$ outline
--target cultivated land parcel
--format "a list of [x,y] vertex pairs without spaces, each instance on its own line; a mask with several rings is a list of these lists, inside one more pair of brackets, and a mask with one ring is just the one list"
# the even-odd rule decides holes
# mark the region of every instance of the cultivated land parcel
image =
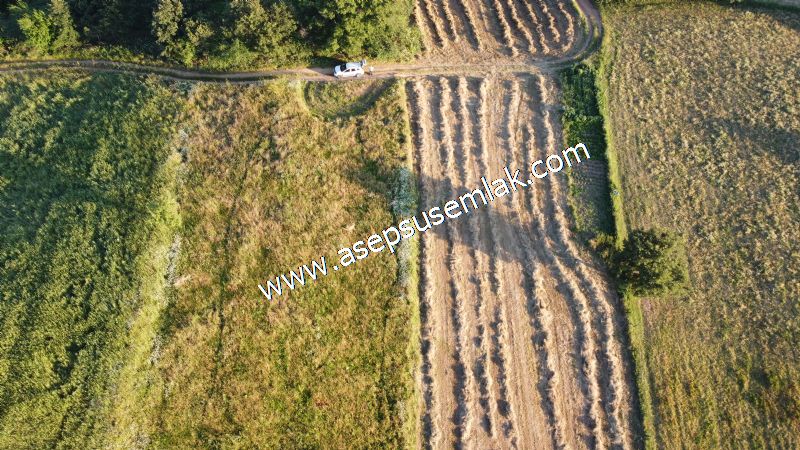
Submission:
[[[238,446],[272,448],[331,446],[342,449],[357,441],[368,447],[401,447],[404,402],[411,392],[408,351],[414,307],[406,298],[396,258],[375,258],[305,290],[292,293],[285,304],[267,306],[255,288],[256,279],[310,257],[334,242],[345,242],[394,220],[390,208],[408,140],[403,89],[393,82],[351,84],[328,89],[322,101],[314,94],[321,86],[281,82],[251,87],[170,85],[134,76],[57,73],[0,79],[0,195],[2,199],[0,302],[0,448],[21,448],[117,446],[171,448]],[[351,99],[364,99],[354,111]]]
[[658,226],[681,231],[687,238],[692,287],[688,295],[643,299],[645,352],[655,415],[648,428],[661,448],[797,448],[800,425],[800,314],[797,303],[800,296],[800,158],[798,151],[800,132],[800,13],[783,10],[727,7],[706,3],[693,2],[646,7],[621,7],[604,9],[606,32],[601,79],[612,148],[618,156],[625,220],[629,227]]

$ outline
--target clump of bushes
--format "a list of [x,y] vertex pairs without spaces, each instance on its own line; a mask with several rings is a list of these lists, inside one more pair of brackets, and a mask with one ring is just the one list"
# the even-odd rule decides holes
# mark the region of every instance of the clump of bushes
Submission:
[[688,265],[684,242],[679,235],[663,230],[646,230],[638,229],[630,232],[620,248],[613,244],[613,238],[603,235],[594,240],[594,246],[610,266],[622,290],[638,296],[655,296],[682,292],[688,285]]

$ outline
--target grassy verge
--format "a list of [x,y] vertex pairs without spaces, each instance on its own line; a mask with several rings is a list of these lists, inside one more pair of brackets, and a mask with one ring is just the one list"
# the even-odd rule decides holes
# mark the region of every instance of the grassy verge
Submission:
[[570,147],[582,142],[587,146],[593,158],[583,166],[579,166],[569,171],[570,191],[569,200],[578,233],[588,240],[600,234],[613,234],[613,218],[611,214],[610,192],[606,175],[607,169],[607,153],[602,120],[597,101],[597,89],[595,85],[595,70],[588,62],[562,71],[560,79],[562,88],[564,110],[561,117],[564,134],[565,146]]
[[[620,176],[618,151],[615,145],[614,133],[608,120],[610,103],[608,83],[613,67],[612,47],[610,41],[613,35],[608,29],[603,39],[596,76],[597,96],[600,114],[604,117],[603,122],[611,206],[611,211],[614,221],[614,234],[617,247],[621,247],[628,233],[626,222],[622,184]],[[636,380],[644,437],[645,449],[657,449],[654,405],[652,394],[651,377],[647,357],[645,341],[645,326],[641,300],[628,292],[622,292],[622,298],[627,318],[629,344],[634,364],[634,373]]]
[[703,2],[678,2],[644,7],[604,7],[605,38],[599,80],[601,110],[606,122],[610,178],[621,194],[614,207],[618,238],[623,235],[626,223],[635,228],[660,227],[678,231],[686,237],[693,288],[685,296],[641,299],[625,296],[636,367],[650,372],[637,373],[643,408],[652,405],[652,414],[644,409],[649,447],[680,448],[792,448],[798,445],[796,430],[800,419],[797,348],[800,325],[793,300],[800,296],[797,267],[800,248],[788,231],[800,228],[798,161],[791,149],[800,128],[799,101],[796,86],[800,72],[784,50],[797,42],[800,16],[787,10],[722,5]]
[[[422,402],[421,394],[418,389],[418,369],[421,365],[420,333],[421,329],[419,287],[419,264],[420,258],[419,239],[404,241],[398,254],[399,278],[405,289],[410,311],[408,348],[407,349],[408,360],[407,381],[413,387],[404,401],[405,414],[403,431],[406,449],[419,449],[419,420]],[[419,202],[418,185],[414,177],[414,150],[410,120],[410,115],[407,109],[408,103],[405,89],[399,90],[400,100],[404,113],[403,125],[405,157],[404,165],[400,169],[394,203],[395,219],[399,221],[416,214]]]

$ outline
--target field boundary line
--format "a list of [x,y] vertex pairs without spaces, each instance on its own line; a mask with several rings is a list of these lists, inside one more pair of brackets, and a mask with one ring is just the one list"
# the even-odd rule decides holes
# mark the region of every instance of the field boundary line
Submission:
[[[620,292],[627,324],[628,340],[631,351],[638,403],[644,441],[644,449],[653,450],[657,449],[655,411],[653,401],[653,394],[645,344],[645,335],[643,313],[641,306],[641,300],[629,292]],[[600,63],[595,77],[597,90],[598,111],[603,121],[603,130],[606,143],[606,157],[612,209],[612,217],[614,225],[616,245],[620,248],[628,233],[624,209],[624,203],[616,147],[614,141],[613,127],[609,107],[609,79],[613,66],[614,55],[609,53],[612,33],[607,33],[603,36],[600,46]]]

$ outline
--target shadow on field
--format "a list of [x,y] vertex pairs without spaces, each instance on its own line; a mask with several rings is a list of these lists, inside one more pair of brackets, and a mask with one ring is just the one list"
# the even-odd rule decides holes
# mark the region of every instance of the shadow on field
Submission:
[[[782,25],[800,34],[800,12],[800,8],[786,5],[746,4],[736,4],[734,7],[742,11],[765,15],[770,17],[778,22]],[[800,35],[797,38],[800,39]]]
[[752,125],[739,120],[718,118],[709,120],[709,129],[723,130],[735,140],[741,142],[748,142],[750,150],[755,153],[763,153],[778,158],[784,165],[800,165],[800,148],[798,144],[800,140],[800,130],[793,130],[762,125]]
[[[580,314],[578,291],[586,295],[594,291],[590,280],[581,277],[577,267],[582,266],[590,271],[608,273],[597,260],[582,260],[567,248],[560,233],[551,190],[552,176],[567,176],[559,173],[498,198],[484,203],[479,193],[475,195],[477,207],[464,195],[482,187],[480,180],[476,186],[467,186],[446,178],[417,177],[415,181],[419,192],[424,193],[415,216],[421,228],[428,228],[423,214],[437,206],[441,208],[451,200],[467,206],[469,214],[463,213],[463,206],[459,206],[462,215],[430,228],[423,235],[429,244],[436,240],[435,254],[429,254],[428,244],[421,247],[420,264],[436,265],[435,271],[465,271],[469,283],[478,283],[477,256],[485,255],[488,263],[488,288],[495,296],[510,287],[503,272],[511,266],[519,269],[520,285],[515,287],[514,301],[524,305],[528,320],[534,325],[529,336],[530,344],[537,349],[537,362],[543,366],[549,357],[542,345],[544,338],[541,322],[542,310],[537,300],[535,267],[539,266],[565,303],[568,319],[577,337],[571,351],[577,372],[581,370],[581,350],[590,333]],[[453,362],[449,367],[455,375],[453,393],[458,404],[449,420],[457,430],[463,427],[466,418],[465,399],[461,396],[468,377],[479,377],[488,370],[484,363],[468,367],[462,364],[458,349],[454,349]],[[543,410],[549,411],[551,424],[557,421],[550,401],[548,381],[534,380],[541,397]],[[451,301],[455,304],[474,301],[457,294],[454,275],[449,281],[449,292],[436,293],[440,301]],[[426,383],[431,383],[429,353],[431,340],[423,334],[421,347],[423,355],[422,376]],[[500,353],[499,346],[496,342],[488,358],[499,370],[501,378],[505,376],[505,361]],[[420,301],[420,316],[423,324],[429,320],[431,306],[426,301]],[[392,193],[377,191],[360,178],[353,178],[372,192],[383,195],[388,204],[393,201]],[[501,395],[498,413],[505,420],[509,419],[509,408],[505,397]],[[423,435],[430,439],[432,428],[430,413],[423,416]],[[587,408],[578,420],[591,430],[593,421]],[[420,298],[424,298],[423,290],[429,282],[426,270],[420,272]],[[580,388],[584,395],[589,396],[589,379],[580,379]],[[537,211],[533,198],[533,189],[545,200],[538,202],[544,210]],[[388,173],[379,162],[373,161],[368,165],[378,172]],[[453,306],[451,311],[453,323],[460,323],[458,308]],[[614,394],[610,389],[602,392],[604,402],[609,403]],[[486,173],[489,181],[502,178],[503,173]],[[595,444],[591,436],[582,436],[587,446]],[[499,333],[496,328],[499,319],[495,318],[493,332],[496,337]],[[430,412],[430,394],[426,393],[425,401]],[[613,338],[601,333],[598,338],[604,341]],[[390,226],[408,218],[399,216]],[[521,172],[520,181],[527,182],[527,175]],[[459,255],[472,255],[462,262]],[[371,230],[380,237],[383,230]],[[416,233],[414,239],[421,239],[420,233]],[[633,383],[629,382],[630,389],[635,390]],[[639,424],[634,422],[633,427],[639,429]],[[470,267],[463,263],[471,260]],[[578,278],[571,282],[570,275]],[[488,415],[483,421],[488,424]]]
[[[523,202],[532,215],[540,213],[544,222],[538,225],[550,236],[548,241],[554,255],[570,259],[569,263],[581,263],[594,270],[607,271],[597,263],[568,256],[566,250],[554,239],[556,223],[552,203],[545,200],[545,211],[534,211],[531,196],[534,189],[539,191],[538,195],[549,196],[550,179],[541,180],[534,180],[534,184],[493,200],[484,194],[486,205],[479,194],[475,195],[477,209],[470,198],[464,198],[464,204],[470,212],[462,214],[456,218],[448,218],[439,225],[432,225],[424,234],[437,236],[445,241],[467,246],[470,252],[479,252],[497,260],[519,264],[524,268],[529,267],[529,258],[523,255],[534,252],[532,247],[536,241],[548,238],[537,234],[537,223],[532,219],[521,217],[515,210],[506,215],[498,210],[503,204],[505,210],[514,203]],[[385,226],[397,226],[400,221],[416,217],[422,230],[427,228],[425,216],[431,208],[438,206],[442,212],[445,204],[452,200],[459,204],[459,211],[463,211],[461,197],[478,189],[485,190],[479,182],[474,187],[453,183],[449,178],[437,178],[415,175],[415,183],[421,197],[423,192],[429,192],[428,198],[420,198],[418,209],[413,217],[397,217],[395,222]],[[382,161],[370,159],[362,163],[363,171],[347,173],[348,179],[381,196],[390,204],[394,201],[394,193],[378,189],[379,184],[368,181],[377,178],[397,177]],[[508,180],[502,172],[486,174],[487,181],[501,179]],[[519,181],[527,181],[526,171],[521,171]],[[563,172],[552,176],[567,176]],[[383,230],[372,230],[380,235]],[[420,233],[416,232],[414,238],[419,238]]]

